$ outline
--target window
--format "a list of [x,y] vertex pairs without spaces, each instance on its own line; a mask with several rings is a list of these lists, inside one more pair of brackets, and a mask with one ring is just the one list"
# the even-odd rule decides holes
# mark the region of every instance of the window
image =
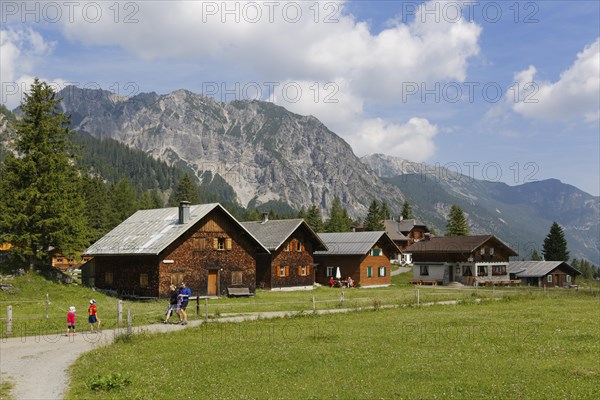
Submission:
[[420,266],[420,275],[423,276],[427,276],[429,275],[428,266]]
[[144,273],[141,273],[140,276],[140,287],[143,288],[147,288],[149,287],[148,278],[148,274]]
[[113,283],[113,272],[105,272],[105,284],[110,285],[114,284]]
[[492,265],[492,275],[506,275],[506,265]]
[[478,276],[487,276],[488,274],[487,270],[487,266],[483,265],[479,265],[478,268]]
[[472,276],[472,272],[470,266],[465,266],[463,270],[463,276]]
[[382,252],[380,248],[372,248],[371,251],[371,256],[381,256],[382,254]]
[[298,266],[298,275],[301,276],[308,276],[310,273],[310,267],[307,265],[300,265],[302,266]]
[[483,246],[480,250],[480,255],[485,255],[485,249]]
[[326,269],[326,276],[329,277],[333,276],[334,274],[334,267],[332,266],[327,266]]
[[177,288],[183,282],[185,282],[184,275],[184,273],[182,272],[175,272],[171,274],[171,284],[175,285]]
[[216,250],[232,250],[232,239],[230,238],[214,238],[213,241],[213,249]]
[[233,271],[232,274],[232,285],[242,285],[243,283],[243,272],[241,271]]
[[296,244],[296,251],[298,252],[302,252],[302,243],[298,241]]
[[378,276],[381,277],[385,277],[386,275],[386,267],[384,266],[380,266],[378,269]]
[[553,278],[552,275],[547,275],[547,281],[548,283],[552,283],[553,282]]
[[278,267],[277,275],[280,277],[285,277],[289,276],[289,266],[284,264],[283,264]]
[[494,249],[492,246],[489,250],[489,254],[492,255],[494,255]]
[[372,268],[373,267],[369,266],[367,268],[367,276],[368,278],[372,277]]
[[569,283],[571,282],[571,277],[570,275],[566,275],[566,282]]
[[290,244],[289,242],[285,244],[284,250],[285,252],[289,252],[290,250]]

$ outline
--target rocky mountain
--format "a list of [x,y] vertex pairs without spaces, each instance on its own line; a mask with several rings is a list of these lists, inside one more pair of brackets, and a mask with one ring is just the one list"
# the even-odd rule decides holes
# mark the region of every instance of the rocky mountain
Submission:
[[400,209],[404,198],[400,189],[383,181],[355,156],[350,146],[314,117],[297,115],[271,103],[256,101],[234,101],[226,104],[182,89],[165,95],[146,93],[131,97],[120,97],[106,91],[81,89],[70,86],[61,91],[63,111],[72,116],[72,129],[100,138],[110,137],[173,164],[179,165],[193,171],[200,177],[205,170],[224,178],[227,183],[233,187],[242,206],[265,203],[272,200],[283,201],[298,209],[316,204],[326,212],[330,207],[334,196],[338,196],[353,218],[363,218],[373,198],[387,201],[392,209]]
[[590,195],[572,186],[553,179],[525,183],[517,186],[510,186],[504,183],[478,180],[438,166],[430,166],[380,154],[364,156],[361,160],[386,181],[399,187],[413,207],[414,213],[425,222],[433,226],[442,234],[446,223],[446,216],[452,203],[459,205],[468,216],[471,232],[475,234],[490,233],[495,234],[513,247],[523,257],[527,257],[534,248],[541,254],[541,246],[554,220],[563,227],[572,257],[584,257],[596,264],[600,264],[600,197]]

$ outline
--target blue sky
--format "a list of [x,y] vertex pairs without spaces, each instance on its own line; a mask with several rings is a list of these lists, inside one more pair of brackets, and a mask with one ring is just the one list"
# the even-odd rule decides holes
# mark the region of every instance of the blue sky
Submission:
[[0,2],[1,101],[12,109],[18,105],[27,86],[35,76],[55,83],[58,89],[70,82],[127,95],[153,91],[164,93],[183,88],[226,101],[256,97],[277,103],[299,114],[313,114],[352,145],[357,155],[382,153],[429,164],[438,164],[477,178],[516,184],[555,177],[597,196],[600,192],[600,1],[439,1],[362,1],[358,2],[274,1],[266,3],[241,1],[63,2]]

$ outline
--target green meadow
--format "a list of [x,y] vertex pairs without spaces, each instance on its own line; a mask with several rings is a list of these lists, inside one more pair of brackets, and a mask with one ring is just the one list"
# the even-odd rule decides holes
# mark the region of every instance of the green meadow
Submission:
[[210,323],[168,334],[121,336],[114,344],[85,354],[70,369],[72,383],[67,398],[106,399],[115,398],[146,399],[197,398],[242,399],[262,398],[369,399],[385,398],[428,399],[470,398],[477,399],[600,399],[600,326],[598,297],[577,296],[526,297],[481,303],[467,302],[457,305],[438,305],[427,307],[403,307],[324,315],[299,314],[295,317],[239,323]]

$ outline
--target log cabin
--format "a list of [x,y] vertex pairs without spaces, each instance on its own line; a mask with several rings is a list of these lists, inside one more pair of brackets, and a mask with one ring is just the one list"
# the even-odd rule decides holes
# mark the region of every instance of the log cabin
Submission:
[[168,295],[169,285],[185,282],[194,295],[219,296],[226,295],[228,288],[246,288],[253,294],[256,287],[256,268],[255,253],[270,252],[224,208],[218,203],[189,206],[189,202],[183,202],[177,207],[138,211],[87,249],[83,255],[94,257],[86,264],[83,276],[88,285],[132,296],[145,297],[162,297]]
[[514,261],[509,262],[508,269],[512,279],[522,280],[522,284],[530,286],[543,287],[568,287],[575,286],[575,278],[582,273],[566,262],[562,261]]
[[319,237],[303,219],[275,220],[268,220],[268,214],[263,214],[263,219],[259,221],[244,222],[240,223],[268,249],[269,253],[256,253],[256,283],[259,288],[275,290],[311,290],[315,282],[313,251],[323,251],[328,249]]
[[401,252],[385,231],[365,231],[361,232],[325,233],[318,234],[329,250],[314,251],[315,260],[318,265],[315,278],[318,283],[328,286],[330,277],[336,277],[337,268],[339,268],[343,280],[350,276],[355,284],[364,287],[390,286],[391,282],[390,268],[392,256]]

